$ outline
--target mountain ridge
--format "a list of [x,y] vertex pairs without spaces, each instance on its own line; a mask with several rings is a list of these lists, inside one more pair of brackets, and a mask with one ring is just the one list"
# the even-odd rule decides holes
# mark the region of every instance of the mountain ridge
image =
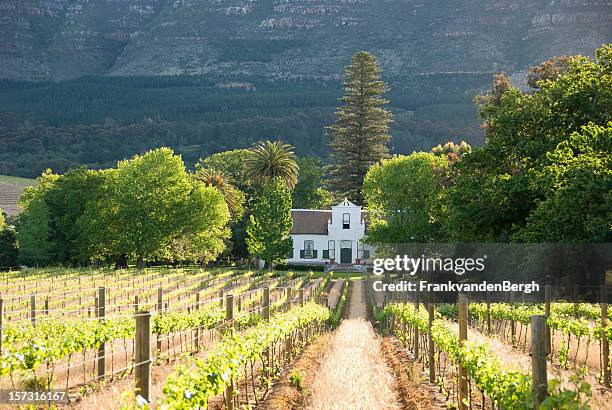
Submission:
[[0,21],[0,35],[3,45],[0,49],[0,78],[23,80],[63,80],[88,75],[161,75],[217,73],[236,75],[262,75],[273,78],[339,79],[351,54],[361,49],[374,52],[388,76],[434,72],[492,72],[502,70],[515,74],[554,55],[569,54],[591,55],[596,47],[612,39],[612,3],[583,0],[544,1],[536,0],[506,2],[470,0],[429,1],[421,0],[60,0],[1,0],[0,7],[6,14]]

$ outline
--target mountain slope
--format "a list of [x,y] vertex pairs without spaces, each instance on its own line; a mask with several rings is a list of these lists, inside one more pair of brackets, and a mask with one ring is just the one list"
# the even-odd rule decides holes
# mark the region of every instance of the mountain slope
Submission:
[[216,73],[246,75],[264,75],[270,77],[338,78],[352,53],[361,49],[373,51],[381,60],[388,75],[440,72],[490,72],[501,69],[516,73],[553,55],[568,54],[592,54],[593,49],[612,38],[612,3],[587,0],[526,0],[522,1],[438,0],[0,0],[0,10],[4,15],[0,20],[0,78],[21,79],[65,79],[87,74],[131,75],[138,74]]

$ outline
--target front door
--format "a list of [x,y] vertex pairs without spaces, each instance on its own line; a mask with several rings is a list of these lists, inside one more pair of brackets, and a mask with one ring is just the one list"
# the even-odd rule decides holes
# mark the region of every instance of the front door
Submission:
[[344,264],[348,264],[352,263],[352,249],[350,248],[341,248],[340,262]]

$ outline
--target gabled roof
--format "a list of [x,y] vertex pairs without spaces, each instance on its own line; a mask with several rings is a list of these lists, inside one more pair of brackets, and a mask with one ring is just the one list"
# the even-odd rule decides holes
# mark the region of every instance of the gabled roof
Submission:
[[355,207],[358,205],[356,205],[350,201],[346,198],[344,198],[340,203],[335,206],[338,207]]
[[290,234],[310,234],[327,235],[328,231],[328,221],[330,221],[332,217],[331,210],[309,210],[295,209],[291,211],[293,224]]

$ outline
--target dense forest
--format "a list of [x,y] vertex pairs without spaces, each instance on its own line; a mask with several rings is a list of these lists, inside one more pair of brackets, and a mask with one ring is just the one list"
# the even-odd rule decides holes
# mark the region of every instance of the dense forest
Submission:
[[[156,77],[88,77],[62,82],[30,82],[0,81],[0,174],[35,177],[48,167],[59,173],[83,164],[96,169],[113,166],[116,161],[156,147],[169,146],[182,156],[189,166],[199,158],[229,149],[247,147],[256,141],[264,139],[282,139],[295,146],[298,154],[326,158],[328,154],[325,126],[330,124],[342,90],[340,81],[283,81],[252,77],[186,76]],[[394,152],[403,153],[426,149],[450,139],[464,139],[475,145],[482,141],[476,111],[471,101],[472,95],[490,83],[491,74],[434,74],[388,78],[391,90],[387,95],[394,115],[392,148]]]

